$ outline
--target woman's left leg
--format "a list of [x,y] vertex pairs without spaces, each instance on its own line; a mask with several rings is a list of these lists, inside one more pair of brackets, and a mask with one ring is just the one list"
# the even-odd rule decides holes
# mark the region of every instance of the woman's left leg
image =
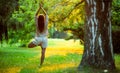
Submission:
[[32,48],[37,46],[32,42],[28,44],[28,48]]

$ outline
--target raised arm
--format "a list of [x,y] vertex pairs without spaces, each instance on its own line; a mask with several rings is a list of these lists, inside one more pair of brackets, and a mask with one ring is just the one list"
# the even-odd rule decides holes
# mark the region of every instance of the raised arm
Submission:
[[39,12],[41,7],[40,6],[35,15],[36,16],[37,16]]
[[47,15],[46,11],[44,10],[42,6],[40,6],[44,14]]
[[46,12],[43,8],[41,4],[40,7],[42,10],[45,16],[46,21],[45,21],[48,25],[48,16]]

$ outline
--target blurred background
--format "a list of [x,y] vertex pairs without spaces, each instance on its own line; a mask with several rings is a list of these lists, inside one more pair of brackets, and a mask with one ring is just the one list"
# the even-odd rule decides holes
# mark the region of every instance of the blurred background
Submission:
[[[0,0],[0,41],[1,45],[0,46],[4,46],[4,44],[12,45],[17,44],[17,46],[26,47],[28,43],[35,35],[35,29],[36,31],[35,24],[35,18],[34,20],[35,14],[36,12],[39,7],[39,3],[42,3],[44,9],[45,9],[49,16],[49,22],[48,27],[49,33],[48,38],[51,39],[65,39],[67,40],[72,39],[79,40],[81,44],[84,44],[84,24],[85,16],[84,7],[84,3],[82,3],[82,5],[80,0]],[[112,26],[113,42],[114,52],[119,53],[120,53],[120,37],[120,0],[113,0],[112,5]]]

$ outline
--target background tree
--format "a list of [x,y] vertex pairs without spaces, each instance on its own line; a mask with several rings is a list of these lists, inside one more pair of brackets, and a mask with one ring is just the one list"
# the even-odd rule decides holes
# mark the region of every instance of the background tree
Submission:
[[[83,24],[84,19],[83,21],[84,16],[83,15],[84,11],[82,11],[83,9],[83,5],[80,5],[80,1],[78,0],[72,0],[68,1],[64,0],[50,0],[52,1],[45,0],[41,0],[41,1],[43,4],[44,9],[46,10],[49,16],[49,24],[48,28],[49,32],[49,37],[52,38],[54,33],[56,33],[56,31],[60,32],[64,32],[63,28],[66,27],[76,26],[73,28],[77,28],[77,26],[81,24],[81,21]],[[18,11],[14,11],[14,12],[11,17],[9,21],[8,27],[9,33],[8,32],[9,38],[9,44],[18,42],[19,43],[23,43],[21,44],[27,43],[33,36],[34,38],[35,33],[33,32],[35,32],[35,28],[32,27],[35,27],[35,22],[34,15],[36,11],[39,6],[39,4],[40,0],[30,0],[32,1],[26,0],[19,0],[19,6]],[[27,36],[22,36],[25,35]],[[79,17],[76,17],[77,16]]]
[[83,55],[79,68],[84,67],[90,67],[88,66],[93,67],[101,69],[115,69],[114,57],[113,52],[112,42],[111,27],[111,8],[112,0],[85,0],[85,9],[86,13],[85,34],[85,40],[84,51]]
[[[40,0],[30,0],[32,1],[26,0],[18,0],[20,1],[14,0],[8,0],[4,2],[5,1],[1,0],[0,5],[0,10],[4,12],[0,12],[1,16],[0,14],[1,23],[3,24],[3,20],[5,23],[4,22],[5,26],[1,25],[0,30],[1,30],[0,33],[2,33],[4,33],[1,36],[0,34],[0,37],[5,36],[3,35],[9,36],[9,44],[15,43],[19,43],[23,44],[28,42],[33,36],[34,38],[35,32],[35,28],[32,27],[35,27],[35,22],[34,15],[36,11],[39,6],[39,4]],[[67,33],[68,37],[67,39],[81,39],[83,40],[84,29],[83,24],[84,26],[84,18],[85,20],[84,13],[84,3],[82,3],[82,5],[80,0],[50,0],[52,1],[45,0],[41,0],[41,1],[43,4],[44,9],[46,10],[49,16],[49,24],[48,28],[49,32],[49,38],[54,38],[55,35],[53,35],[57,33],[55,32],[61,33],[62,32]],[[113,13],[112,20],[112,24],[118,23],[119,19],[119,11],[119,0],[114,0],[113,2],[112,15]],[[115,38],[117,42],[119,40],[115,37],[113,36],[113,40]],[[112,28],[116,30],[116,28],[119,26],[115,26]],[[115,34],[118,38],[118,34],[119,33]],[[116,42],[112,44],[114,45],[115,44],[116,46]],[[7,30],[6,28],[2,29],[4,28],[2,27],[7,27]],[[5,14],[9,15],[6,17],[5,17],[6,15]],[[13,11],[16,9],[18,11]],[[4,30],[5,33],[2,31]],[[8,9],[8,10],[5,9],[9,8]],[[117,20],[114,19],[118,18],[117,19]],[[120,46],[116,47],[119,48],[119,47]],[[60,34],[58,35],[61,36]],[[22,36],[25,35],[27,36]],[[7,36],[6,39],[8,38]],[[118,42],[117,44],[119,45]],[[118,9],[116,9],[117,7]],[[8,35],[7,33],[8,31]],[[57,38],[59,38],[58,36]],[[114,40],[112,41],[114,42]]]
[[[16,9],[17,9],[18,5],[18,0],[0,0],[0,40],[1,42],[3,38],[4,39],[8,40],[8,28],[7,23],[9,19],[11,16],[12,12]],[[4,37],[5,35],[5,39]]]
[[112,25],[114,25],[118,27],[119,25],[120,27],[120,21],[119,23],[120,15],[120,0],[113,0],[112,5]]
[[120,43],[119,44],[120,40],[120,38],[119,40],[120,34],[120,20],[119,22],[120,18],[120,0],[113,0],[112,5],[112,33],[113,37],[112,35],[113,43],[114,53],[120,53],[120,45],[119,47]]

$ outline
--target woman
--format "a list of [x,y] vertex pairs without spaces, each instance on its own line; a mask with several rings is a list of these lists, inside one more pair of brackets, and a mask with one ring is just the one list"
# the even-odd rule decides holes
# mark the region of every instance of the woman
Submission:
[[[46,12],[42,7],[41,4],[38,10],[35,15],[36,25],[36,35],[34,39],[33,38],[32,43],[31,41],[28,45],[29,48],[37,47],[35,46],[41,46],[42,49],[41,54],[41,60],[40,65],[42,65],[44,61],[46,48],[47,46],[47,39],[48,31],[47,27],[48,23],[48,16]],[[39,14],[40,8],[42,10],[44,14]]]

